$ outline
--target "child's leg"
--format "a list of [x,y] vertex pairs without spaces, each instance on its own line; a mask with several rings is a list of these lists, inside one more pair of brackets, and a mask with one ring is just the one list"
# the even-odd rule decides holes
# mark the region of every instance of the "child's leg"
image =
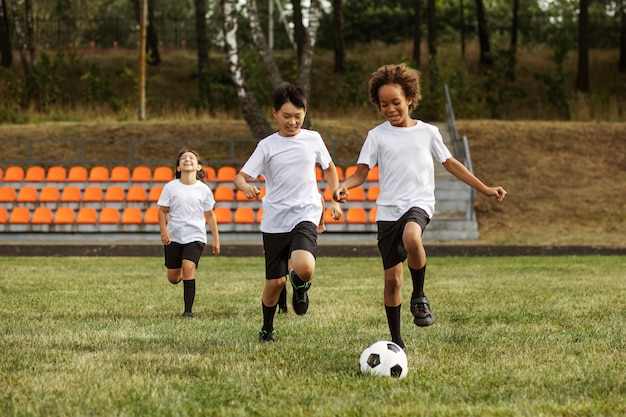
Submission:
[[311,285],[311,281],[315,268],[315,257],[311,252],[304,250],[294,250],[291,255],[293,268],[290,272],[290,276],[293,290],[292,299],[292,303],[294,311],[297,315],[304,315],[308,311],[309,301],[308,291]]
[[277,279],[266,279],[262,297],[263,325],[260,334],[260,341],[273,341],[273,335],[274,327],[273,323],[279,297],[286,284],[286,277],[282,277]]
[[192,317],[193,315],[192,310],[195,299],[196,289],[195,273],[196,271],[196,264],[192,261],[184,259],[182,265],[182,277],[184,288],[184,304],[185,306],[184,315],[188,317]]
[[435,318],[431,311],[429,302],[424,292],[425,275],[426,267],[426,254],[422,240],[422,229],[416,222],[407,222],[403,235],[403,243],[407,251],[407,261],[413,284],[413,290],[411,300],[411,311],[415,318],[414,323],[419,326],[428,326],[434,323]]
[[324,221],[325,211],[325,201],[323,195],[321,195],[322,211],[322,212],[317,229],[317,233],[320,234],[326,231],[325,220]]
[[384,271],[384,302],[386,314],[392,342],[397,344],[404,349],[405,345],[402,338],[400,324],[402,300],[401,290],[403,278],[403,264],[400,263],[395,266]]

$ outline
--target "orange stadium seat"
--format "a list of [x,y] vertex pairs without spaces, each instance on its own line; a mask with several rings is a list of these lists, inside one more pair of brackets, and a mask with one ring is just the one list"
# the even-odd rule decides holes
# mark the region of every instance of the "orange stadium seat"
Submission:
[[232,186],[221,185],[223,186],[217,186],[214,192],[214,197],[216,202],[232,202],[235,198],[235,194]]
[[251,207],[247,207],[239,207],[235,210],[234,217],[234,223],[239,224],[255,224],[255,215],[254,211]]
[[9,220],[9,224],[27,224],[30,222],[31,214],[30,209],[26,207],[16,207],[11,210],[11,212]]
[[32,166],[27,169],[24,178],[24,182],[33,183],[42,183],[45,179],[45,169],[41,166]]
[[374,207],[369,211],[369,223],[374,224],[376,223],[376,213],[377,209],[378,208]]
[[0,225],[3,225],[8,222],[9,217],[7,208],[3,207],[0,207]]
[[147,200],[147,191],[143,186],[139,186],[135,185],[136,186],[131,186],[128,190],[126,198],[126,202],[139,203],[145,203]]
[[75,220],[75,212],[73,208],[69,207],[61,207],[56,210],[53,223],[56,224],[73,224]]
[[100,203],[103,201],[104,195],[102,188],[99,186],[87,186],[83,192],[82,201],[84,203]]
[[85,183],[88,178],[88,173],[86,168],[81,166],[72,166],[69,170],[67,178],[67,182],[72,183]]
[[4,186],[0,187],[0,203],[2,203],[11,204],[15,202],[17,196],[17,192],[15,188],[11,186]]
[[216,172],[214,168],[210,166],[204,166],[203,169],[205,173],[206,174],[204,179],[205,179],[206,182],[214,182],[216,178]]
[[129,182],[131,177],[131,172],[129,167],[125,166],[114,166],[111,171],[109,178],[109,182]]
[[64,187],[61,193],[60,201],[63,203],[73,203],[78,204],[81,200],[81,193],[80,189],[76,186],[69,185]]
[[362,207],[351,207],[347,209],[346,218],[346,222],[349,224],[367,224],[368,221],[365,209]]
[[131,224],[138,225],[142,224],[143,218],[143,214],[141,209],[137,207],[126,207],[123,211],[121,217],[121,224]]
[[172,169],[168,166],[159,166],[154,169],[153,177],[152,175],[152,181],[155,182],[160,182],[165,183],[171,181],[174,177]]
[[11,182],[22,182],[24,179],[24,169],[20,166],[9,166],[6,170],[4,174],[4,179],[2,180],[6,183]]
[[378,182],[379,180],[379,169],[378,164],[371,169],[369,171],[366,180],[372,182]]
[[155,185],[157,186],[152,186],[149,192],[148,197],[148,202],[153,203],[159,202],[158,201],[158,200],[163,189],[163,185]]
[[218,207],[213,209],[214,215],[216,216],[216,220],[218,224],[223,224],[232,223],[233,218],[232,217],[232,213],[229,207]]
[[357,186],[349,190],[348,201],[356,202],[365,201],[366,197],[365,189],[361,186]]
[[59,166],[53,166],[48,169],[47,174],[45,179],[46,183],[64,183],[67,178],[67,171],[65,167]]
[[60,192],[58,188],[53,186],[44,186],[41,190],[38,201],[41,203],[55,203],[55,204],[59,201],[60,197]]
[[259,208],[257,211],[256,221],[259,225],[261,223],[263,214],[263,208]]
[[97,210],[92,207],[83,207],[79,209],[77,214],[76,221],[77,224],[84,224],[88,225],[91,224],[95,225],[97,223],[98,215]]
[[124,188],[120,186],[112,185],[107,188],[104,195],[104,199],[105,203],[123,203],[125,200],[125,192]]
[[235,177],[237,173],[237,170],[232,166],[222,166],[217,170],[216,181],[219,182],[233,182]]
[[351,165],[347,167],[346,168],[344,172],[345,177],[348,178],[355,173],[357,169],[357,165]]
[[332,200],[332,191],[329,186],[326,188],[325,189],[323,195],[324,201],[329,202],[333,201]]
[[33,186],[22,186],[19,191],[17,197],[16,201],[19,203],[37,203],[38,193],[37,189]]
[[144,223],[147,224],[158,224],[158,214],[159,208],[157,207],[149,207],[145,212]]
[[317,182],[319,182],[323,180],[323,172],[320,166],[316,166],[316,178]]
[[109,169],[104,166],[95,166],[90,169],[88,181],[91,183],[104,183],[108,182],[109,178]]
[[99,220],[99,224],[104,225],[108,225],[119,224],[120,220],[120,213],[118,208],[114,207],[104,207],[100,213]]
[[367,195],[367,201],[368,201],[372,202],[377,200],[380,190],[380,188],[377,184],[376,186],[372,186],[368,188]]
[[31,224],[51,224],[53,219],[53,214],[51,209],[47,207],[38,207],[34,210],[32,218]]
[[152,172],[150,168],[146,166],[137,166],[132,170],[131,182],[136,183],[147,183],[151,182],[152,178]]

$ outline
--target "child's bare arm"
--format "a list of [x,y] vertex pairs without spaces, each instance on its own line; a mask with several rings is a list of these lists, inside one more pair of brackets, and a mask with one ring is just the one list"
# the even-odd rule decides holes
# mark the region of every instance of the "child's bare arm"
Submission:
[[363,164],[358,164],[355,172],[348,178],[338,185],[338,187],[333,193],[333,200],[342,203],[346,202],[347,198],[349,194],[348,190],[355,187],[360,186],[366,179],[370,169],[367,165]]
[[464,165],[454,158],[450,158],[443,163],[443,165],[447,171],[463,182],[472,187],[481,193],[489,197],[495,197],[498,201],[502,201],[508,193],[501,186],[495,187],[491,187],[487,186],[469,171]]
[[247,182],[248,175],[241,170],[236,176],[234,180],[234,184],[238,190],[242,191],[246,197],[246,198],[250,199],[254,199],[260,194],[260,190],[256,186],[251,184]]

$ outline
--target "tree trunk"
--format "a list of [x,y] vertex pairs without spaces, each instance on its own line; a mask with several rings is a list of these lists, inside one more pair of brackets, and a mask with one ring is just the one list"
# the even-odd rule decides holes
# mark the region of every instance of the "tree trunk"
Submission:
[[283,80],[278,67],[267,42],[259,18],[256,0],[248,0],[247,4],[250,26],[255,47],[260,56],[263,69],[273,89],[275,89]]
[[0,66],[6,68],[10,68],[12,65],[12,52],[10,36],[10,29],[8,12],[6,4],[6,0],[0,0]]
[[237,13],[235,4],[236,0],[221,0],[221,5],[224,18],[224,37],[228,58],[229,68],[243,116],[255,138],[261,139],[271,134],[273,130],[260,108],[253,94],[250,90],[247,84],[238,50],[237,31]]
[[154,0],[148,0],[148,19],[147,36],[146,51],[148,55],[147,63],[150,65],[155,66],[159,65],[161,61],[158,42],[158,38],[156,26],[155,22],[154,9]]
[[580,0],[580,7],[578,31],[578,57],[577,74],[576,89],[582,92],[588,92],[590,87],[589,84],[589,41],[588,37],[589,15],[589,0]]
[[195,20],[197,43],[197,57],[198,73],[200,74],[204,71],[209,69],[209,44],[207,36],[206,13],[206,0],[195,0]]
[[428,0],[427,5],[427,9],[428,19],[427,23],[428,29],[428,51],[430,56],[435,57],[437,54],[437,44],[436,21],[436,9],[435,0]]
[[[304,45],[300,62],[298,77],[298,84],[303,89],[310,102],[311,78],[314,50],[317,30],[320,22],[320,4],[319,0],[311,0],[309,8],[308,19],[309,23],[306,34],[306,42]],[[303,127],[307,128],[311,127],[309,113],[307,113]]]
[[460,0],[460,15],[459,17],[460,21],[459,28],[460,32],[461,52],[461,56],[464,60],[465,54],[465,11],[464,0]]
[[340,74],[345,72],[345,63],[346,59],[343,32],[343,11],[342,0],[333,0],[333,23],[334,45],[334,72]]
[[483,0],[476,0],[476,8],[478,28],[478,32],[480,48],[480,61],[479,61],[481,65],[491,66],[494,64],[490,49],[490,42],[487,23]]
[[32,69],[27,56],[26,53],[28,47],[28,43],[26,34],[23,30],[19,18],[19,13],[18,13],[16,1],[11,2],[12,11],[12,15],[14,27],[17,39],[18,46],[20,59],[24,73],[25,77],[29,77]]
[[508,53],[509,55],[507,74],[509,80],[514,81],[516,77],[516,64],[517,62],[516,57],[518,37],[519,17],[519,0],[513,0],[512,20],[510,45]]
[[294,32],[295,40],[297,47],[298,59],[299,63],[302,59],[303,51],[307,42],[306,37],[306,31],[303,23],[302,8],[300,0],[291,0],[293,11],[293,16]]
[[413,42],[412,59],[416,68],[418,68],[421,64],[421,4],[422,0],[414,0],[413,15]]
[[620,23],[620,34],[619,38],[620,40],[619,45],[620,43],[619,51],[620,49],[619,60],[619,71],[622,73],[626,73],[626,0],[622,0],[619,6]]

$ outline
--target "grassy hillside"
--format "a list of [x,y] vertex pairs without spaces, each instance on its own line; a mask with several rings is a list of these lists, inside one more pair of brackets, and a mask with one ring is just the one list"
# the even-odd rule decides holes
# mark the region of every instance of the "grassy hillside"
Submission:
[[[504,186],[510,195],[500,204],[481,196],[477,199],[476,208],[481,234],[480,243],[502,244],[591,245],[626,246],[626,198],[623,193],[626,176],[626,123],[513,122],[476,120],[458,120],[459,133],[468,136],[475,174],[487,184]],[[6,148],[7,138],[129,138],[133,137],[198,139],[251,137],[247,127],[243,121],[205,118],[193,121],[59,123],[44,123],[29,125],[0,125],[0,152],[3,156],[16,151]],[[353,139],[340,151],[356,160],[360,144],[368,129],[381,120],[380,119],[354,119],[314,120],[314,126],[327,138]],[[143,150],[145,155],[154,159],[170,159],[175,157],[178,145],[164,142],[162,146]],[[45,159],[46,155],[58,152],[52,145],[38,150],[38,158]],[[105,152],[115,152],[114,146],[104,146],[102,158],[109,157]]]

